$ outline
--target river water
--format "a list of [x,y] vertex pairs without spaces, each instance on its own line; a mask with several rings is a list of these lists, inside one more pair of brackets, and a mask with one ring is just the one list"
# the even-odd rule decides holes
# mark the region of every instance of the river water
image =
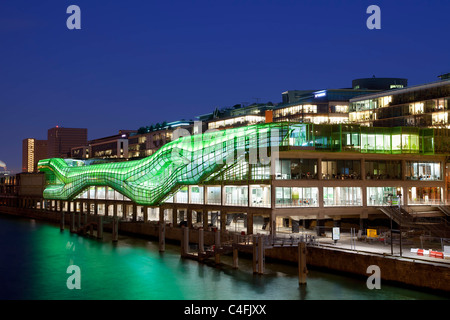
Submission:
[[[445,296],[394,286],[381,282],[381,289],[367,289],[366,279],[343,276],[309,269],[307,285],[300,287],[298,283],[297,266],[267,263],[265,272],[263,276],[253,274],[251,261],[243,258],[239,259],[239,269],[232,269],[231,257],[222,257],[223,266],[218,267],[187,259],[180,259],[180,247],[166,243],[166,250],[163,254],[158,251],[158,242],[121,235],[117,243],[112,243],[108,232],[102,240],[71,234],[68,230],[60,231],[58,225],[43,222],[0,215],[0,299],[33,300],[107,300],[251,300],[374,300],[445,299]],[[67,280],[74,274],[66,269],[73,265],[78,267],[80,289],[69,289]]]

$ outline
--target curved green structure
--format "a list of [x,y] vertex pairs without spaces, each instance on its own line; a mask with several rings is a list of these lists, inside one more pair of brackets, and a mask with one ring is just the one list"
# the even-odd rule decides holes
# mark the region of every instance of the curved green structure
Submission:
[[[72,200],[90,186],[108,186],[140,205],[156,206],[162,203],[183,186],[209,183],[225,172],[235,180],[246,180],[241,176],[232,170],[244,162],[257,166],[269,164],[271,152],[289,149],[303,150],[303,152],[325,151],[367,153],[401,154],[401,153],[430,154],[446,152],[450,143],[449,130],[426,129],[398,127],[386,128],[362,127],[358,125],[337,124],[329,125],[290,123],[285,122],[253,125],[182,137],[164,145],[152,156],[139,160],[86,165],[84,161],[68,160],[57,158],[38,161],[38,169],[46,174],[47,185],[43,195],[47,199]],[[70,165],[70,162],[81,165]]]
[[63,159],[55,158],[38,161],[38,169],[46,174],[47,185],[44,191],[44,198],[49,199],[72,200],[85,189],[91,186],[109,186],[138,204],[152,206],[160,204],[181,186],[186,185],[200,184],[211,175],[225,167],[237,162],[244,157],[248,159],[253,157],[253,161],[269,161],[270,151],[283,145],[289,131],[289,125],[280,123],[271,123],[230,129],[189,136],[182,137],[163,146],[154,154],[141,160],[76,166],[71,166]]

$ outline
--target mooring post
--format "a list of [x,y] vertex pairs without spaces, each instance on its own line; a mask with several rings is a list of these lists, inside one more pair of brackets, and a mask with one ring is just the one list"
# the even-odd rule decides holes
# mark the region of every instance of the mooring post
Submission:
[[185,226],[182,227],[181,242],[181,256],[184,257],[188,252],[189,241],[189,237],[188,228]]
[[103,239],[103,216],[99,215],[101,216],[98,216],[97,231],[97,238],[99,239]]
[[113,217],[112,224],[112,240],[113,242],[117,242],[118,240],[118,231],[119,219],[117,217]]
[[205,251],[204,248],[204,232],[203,228],[199,228],[198,231],[199,236],[198,243],[198,251],[199,255]]
[[298,267],[299,281],[299,285],[305,285],[306,283],[307,276],[306,257],[306,243],[304,242],[299,242],[298,245]]
[[233,244],[232,242],[233,248],[233,268],[236,269],[238,268],[238,248],[239,236],[236,234],[234,234],[233,237]]
[[65,214],[64,212],[61,212],[60,225],[60,230],[62,231],[64,230],[65,220],[64,222]]
[[83,234],[84,236],[87,232],[87,225],[88,217],[88,213],[85,213],[84,216],[84,221],[83,230]]
[[81,217],[82,213],[80,212],[77,216],[78,220],[77,218],[77,231],[79,231],[81,227]]
[[234,269],[238,269],[238,250],[237,245],[236,243],[233,247],[233,267]]
[[257,273],[258,254],[257,245],[257,238],[254,234],[252,238],[253,244],[253,257],[252,261],[253,269],[253,273]]
[[218,264],[220,263],[220,257],[219,250],[221,246],[220,239],[220,231],[217,229],[215,229],[215,263]]
[[258,274],[264,274],[264,249],[263,236],[260,235],[258,238]]
[[70,214],[70,231],[71,233],[75,232],[75,213],[71,211]]
[[165,223],[164,221],[160,221],[159,224],[159,250],[160,252],[164,252],[165,250]]

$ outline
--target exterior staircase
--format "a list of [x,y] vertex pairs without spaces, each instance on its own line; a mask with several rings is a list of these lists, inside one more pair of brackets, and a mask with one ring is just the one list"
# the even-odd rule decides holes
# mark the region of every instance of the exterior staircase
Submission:
[[419,212],[414,212],[411,208],[406,209],[405,207],[397,208],[399,207],[380,207],[378,209],[404,229],[406,228],[415,229],[420,229],[428,233],[432,236],[440,238],[445,238],[450,237],[450,227],[447,221],[446,217],[421,217]]

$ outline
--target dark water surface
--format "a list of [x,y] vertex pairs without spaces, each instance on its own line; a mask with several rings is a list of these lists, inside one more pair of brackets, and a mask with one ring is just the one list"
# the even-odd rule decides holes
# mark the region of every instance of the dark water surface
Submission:
[[[217,267],[180,258],[179,246],[167,245],[164,253],[158,252],[158,242],[121,235],[117,244],[111,243],[110,233],[105,233],[104,241],[72,234],[67,230],[61,232],[56,225],[33,220],[16,218],[0,215],[0,299],[55,300],[95,299],[146,300],[297,300],[305,299],[320,300],[374,300],[445,299],[445,296],[389,285],[382,282],[380,290],[369,290],[366,285],[366,279],[349,277],[312,270],[308,273],[307,286],[299,287],[296,266],[266,263],[266,275],[260,276],[252,274],[251,260],[240,258],[238,270],[231,268],[231,257],[222,257],[223,266]],[[67,279],[72,275],[66,271],[71,264],[79,267],[81,289],[67,289]]]

